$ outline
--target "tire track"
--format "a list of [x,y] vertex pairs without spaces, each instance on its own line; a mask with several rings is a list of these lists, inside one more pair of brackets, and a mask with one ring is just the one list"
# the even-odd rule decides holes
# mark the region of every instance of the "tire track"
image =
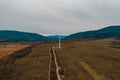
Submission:
[[89,65],[82,61],[80,61],[80,63],[87,72],[89,72],[90,75],[96,80],[104,80],[101,78],[102,77],[98,75]]

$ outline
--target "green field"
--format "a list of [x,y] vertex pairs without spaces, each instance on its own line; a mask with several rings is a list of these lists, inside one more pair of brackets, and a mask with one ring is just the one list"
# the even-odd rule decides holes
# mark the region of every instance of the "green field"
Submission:
[[[61,59],[61,61],[64,67],[65,71],[65,75],[68,80],[100,80],[119,80],[120,78],[120,49],[118,49],[110,47],[111,40],[92,40],[90,41],[71,42],[66,42],[62,44],[62,48],[61,49],[57,49],[57,52]],[[93,71],[90,70],[92,69]],[[97,73],[97,77],[96,75]],[[97,78],[94,78],[95,77]]]

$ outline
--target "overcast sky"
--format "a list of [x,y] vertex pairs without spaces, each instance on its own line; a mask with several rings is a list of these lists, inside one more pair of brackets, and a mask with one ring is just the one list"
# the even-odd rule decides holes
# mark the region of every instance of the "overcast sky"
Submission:
[[102,28],[106,26],[113,25],[119,25],[120,23],[120,0],[0,0],[0,30],[15,30],[31,32],[46,34],[69,34],[84,31],[98,29]]

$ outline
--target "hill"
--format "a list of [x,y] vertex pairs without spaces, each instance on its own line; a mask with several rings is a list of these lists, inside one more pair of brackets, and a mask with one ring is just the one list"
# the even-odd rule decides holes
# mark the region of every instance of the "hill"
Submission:
[[0,41],[5,42],[28,42],[41,41],[47,41],[47,38],[39,34],[26,32],[15,31],[9,30],[1,30],[0,33]]
[[[50,35],[46,37],[50,40],[58,40],[59,39],[59,35]],[[67,36],[62,35],[60,35],[60,39],[63,39]]]
[[81,32],[70,35],[64,39],[68,40],[71,39],[73,40],[80,39],[97,39],[110,38],[120,38],[120,26],[118,25],[116,26],[110,26],[97,30],[91,31]]

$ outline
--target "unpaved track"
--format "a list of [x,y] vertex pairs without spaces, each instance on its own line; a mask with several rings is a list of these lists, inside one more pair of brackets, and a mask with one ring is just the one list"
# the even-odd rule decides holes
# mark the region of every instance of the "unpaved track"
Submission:
[[88,71],[91,76],[96,80],[104,80],[90,67],[89,65],[82,61],[80,61],[80,63],[86,71]]
[[56,72],[58,80],[61,80],[59,72],[59,67],[57,61],[56,54],[54,48],[55,50],[54,46],[52,46],[54,58],[55,58],[56,71]]
[[[62,68],[58,61],[59,58],[58,57],[55,50],[55,47],[52,45],[50,49],[50,59],[49,70],[49,74],[48,72],[49,79],[47,80],[65,80],[64,74],[64,70],[62,70]],[[63,74],[60,73],[63,72]]]

